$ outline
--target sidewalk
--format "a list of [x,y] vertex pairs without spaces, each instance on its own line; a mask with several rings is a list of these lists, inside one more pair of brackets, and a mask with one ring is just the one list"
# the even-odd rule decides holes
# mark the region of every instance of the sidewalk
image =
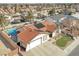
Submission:
[[74,49],[79,45],[79,38],[76,38],[78,39],[74,39],[76,40],[72,42],[68,47],[64,49],[65,55],[69,55],[72,51]]

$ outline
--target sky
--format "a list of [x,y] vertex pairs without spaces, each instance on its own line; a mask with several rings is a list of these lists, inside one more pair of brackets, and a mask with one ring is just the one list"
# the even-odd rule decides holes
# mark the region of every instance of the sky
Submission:
[[0,3],[78,3],[79,1],[77,0],[0,0]]

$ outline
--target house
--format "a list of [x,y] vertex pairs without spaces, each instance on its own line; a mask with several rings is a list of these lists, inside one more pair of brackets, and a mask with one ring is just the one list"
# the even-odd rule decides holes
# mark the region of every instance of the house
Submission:
[[7,37],[7,35],[3,30],[0,34],[0,55],[2,55],[7,56],[5,55],[10,56],[18,55],[19,48],[9,37],[8,35]]
[[[25,30],[18,34],[18,37],[21,43],[21,45],[25,47],[26,49],[26,51],[28,51],[33,48],[43,43],[43,41],[45,41],[49,39],[48,35],[46,34],[42,34],[37,31],[32,29],[28,27],[25,29]],[[29,47],[30,45],[30,49]]]
[[79,25],[78,27],[79,23],[79,19],[78,19],[75,17],[71,16],[67,16],[62,22],[61,24],[61,28],[62,32],[63,32],[72,36],[76,36],[75,37],[79,35]]
[[[50,39],[49,35],[51,31],[52,34],[56,28],[55,24],[49,23],[48,21],[44,21],[44,22],[36,24],[31,24],[27,25],[22,28],[24,30],[22,31],[18,34],[18,38],[20,41],[22,46],[26,48],[26,51],[28,51],[33,48],[49,40]],[[45,33],[46,32],[48,33]]]
[[18,23],[25,22],[25,19],[20,15],[13,15],[10,21],[12,24],[17,24]]
[[57,25],[53,22],[51,22],[46,20],[41,23],[44,25],[45,25],[46,31],[50,33],[49,36],[50,37],[54,37],[56,33],[56,27]]
[[[12,44],[16,44],[20,43],[20,46],[19,46],[21,49],[21,46],[25,48],[26,50],[27,51],[28,51],[33,48],[39,45],[44,43],[50,39],[50,37],[54,37],[55,34],[56,24],[48,21],[46,19],[46,21],[34,23],[25,25],[23,27],[16,29],[18,28],[10,28],[2,31],[3,36],[7,39],[11,40],[13,43]],[[18,37],[16,39],[18,40],[14,40],[15,36]],[[17,33],[17,31],[18,31],[18,32]],[[16,34],[17,34],[17,35],[16,36]],[[12,39],[12,37],[13,37],[13,38]],[[15,46],[16,46],[17,45],[15,45]]]
[[55,15],[46,17],[45,19],[51,22],[59,23],[58,22],[58,20],[62,21],[60,20],[66,16],[66,15],[61,14],[57,14]]

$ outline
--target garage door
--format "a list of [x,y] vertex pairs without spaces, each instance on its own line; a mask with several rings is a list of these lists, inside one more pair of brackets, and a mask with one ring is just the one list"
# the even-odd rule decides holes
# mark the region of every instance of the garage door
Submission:
[[27,46],[26,51],[28,51],[33,48],[41,44],[41,40],[43,39],[40,38],[35,40],[31,42],[29,42],[31,43]]

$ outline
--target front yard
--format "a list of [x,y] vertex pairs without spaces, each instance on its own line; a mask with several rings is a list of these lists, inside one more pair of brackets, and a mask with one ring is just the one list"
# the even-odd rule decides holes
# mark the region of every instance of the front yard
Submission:
[[62,35],[61,37],[57,39],[56,44],[57,45],[60,47],[65,47],[70,40],[71,42],[72,38],[70,36],[66,35]]
[[56,40],[55,44],[61,48],[64,49],[65,48],[73,41],[71,37],[67,35],[63,35],[65,34],[62,35],[56,39]]

